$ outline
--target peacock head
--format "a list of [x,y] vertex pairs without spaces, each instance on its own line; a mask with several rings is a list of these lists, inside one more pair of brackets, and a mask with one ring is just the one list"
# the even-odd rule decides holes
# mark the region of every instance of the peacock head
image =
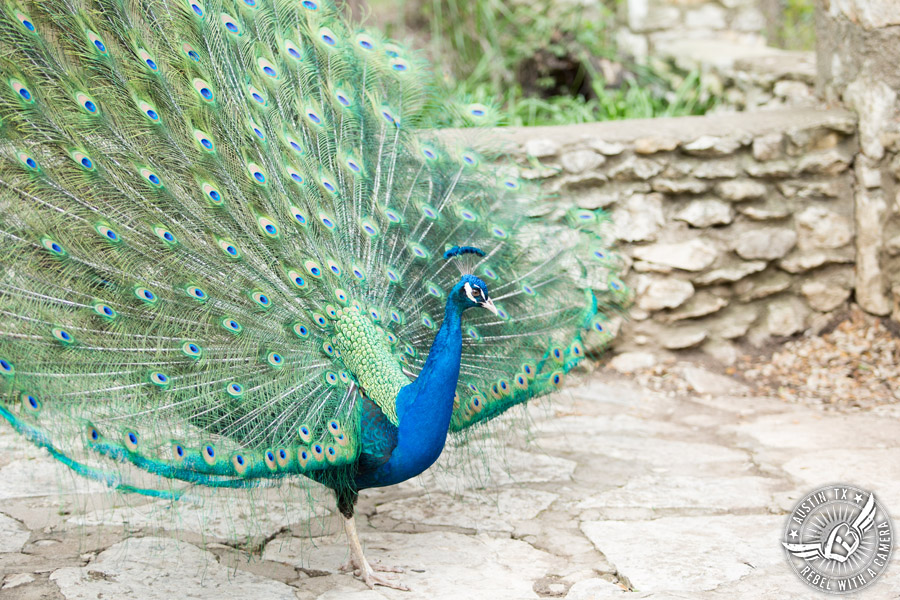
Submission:
[[485,282],[476,276],[471,274],[465,274],[451,292],[451,300],[463,311],[469,308],[479,306],[485,308],[497,316],[498,310],[489,295],[489,291]]
[[478,259],[485,257],[485,252],[479,248],[470,246],[455,246],[446,250],[443,256],[447,259],[454,259],[464,272],[459,283],[454,286],[448,300],[458,307],[460,312],[479,305],[497,315],[498,310],[490,298],[486,283],[476,276],[467,271],[474,270],[472,265],[467,265],[465,259],[470,258]]

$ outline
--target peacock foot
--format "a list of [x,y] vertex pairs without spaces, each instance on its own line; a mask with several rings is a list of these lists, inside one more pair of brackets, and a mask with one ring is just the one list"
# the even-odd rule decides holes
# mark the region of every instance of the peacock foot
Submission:
[[354,576],[361,580],[372,590],[377,585],[408,592],[410,588],[401,582],[388,579],[377,573],[404,573],[402,568],[384,565],[374,561],[370,563],[363,557],[361,566],[357,561],[355,555],[345,564],[340,567],[341,572],[353,572]]
[[378,585],[404,591],[410,591],[409,587],[400,582],[391,580],[377,574],[378,572],[403,573],[403,569],[384,565],[377,562],[373,565],[369,563],[364,554],[356,530],[354,518],[344,516],[344,524],[350,549],[350,560],[340,568],[343,572],[351,571],[372,590]]

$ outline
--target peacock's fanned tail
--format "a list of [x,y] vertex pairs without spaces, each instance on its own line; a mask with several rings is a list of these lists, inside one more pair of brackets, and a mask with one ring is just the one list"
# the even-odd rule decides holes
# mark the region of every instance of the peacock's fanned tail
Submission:
[[[451,428],[462,429],[554,388],[584,353],[583,335],[604,335],[605,320],[627,297],[598,233],[603,217],[591,211],[577,211],[566,222],[546,223],[528,217],[539,201],[534,190],[496,168],[475,149],[444,145],[415,129],[426,100],[423,65],[394,43],[348,25],[330,3],[319,0],[45,0],[3,3],[0,21],[0,416],[75,470],[126,490],[158,493],[140,486],[142,472],[211,487],[244,487],[289,474],[317,472],[320,480],[342,481],[357,456],[361,406],[358,382],[333,342],[334,335],[354,336],[354,324],[340,315],[360,312],[383,344],[371,355],[400,362],[389,381],[419,372],[443,313],[446,293],[459,278],[454,263],[440,258],[446,246],[469,244],[487,252],[472,268],[487,282],[500,314],[467,317],[458,400]],[[475,121],[489,111],[476,104],[466,109]]]

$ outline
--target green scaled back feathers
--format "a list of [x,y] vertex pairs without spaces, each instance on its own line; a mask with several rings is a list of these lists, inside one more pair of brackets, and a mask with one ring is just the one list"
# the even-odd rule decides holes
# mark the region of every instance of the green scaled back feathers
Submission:
[[[527,217],[539,203],[534,190],[490,165],[490,155],[442,143],[415,128],[426,97],[422,64],[392,43],[348,25],[332,5],[321,0],[46,0],[2,4],[0,28],[0,415],[67,465],[125,490],[140,486],[140,472],[207,486],[241,487],[290,474],[320,472],[319,480],[346,480],[359,451],[360,385],[393,421],[395,392],[419,372],[442,317],[447,292],[459,278],[455,262],[440,258],[446,247],[466,244],[486,250],[471,267],[487,283],[500,315],[479,314],[465,320],[462,366],[451,429],[461,430],[553,389],[584,354],[583,335],[606,339],[606,320],[629,296],[614,274],[617,265],[597,236],[604,218],[593,211],[577,211],[567,222],[547,223]],[[476,119],[488,111],[476,104],[468,109]]]

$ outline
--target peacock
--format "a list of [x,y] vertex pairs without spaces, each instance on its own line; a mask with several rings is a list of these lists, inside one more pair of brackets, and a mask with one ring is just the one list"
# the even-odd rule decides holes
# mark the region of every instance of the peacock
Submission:
[[586,352],[611,340],[610,319],[629,302],[601,210],[558,210],[484,142],[475,133],[445,136],[426,128],[429,110],[453,110],[476,124],[493,122],[494,108],[460,101],[434,107],[425,61],[375,32],[353,25],[327,0],[2,0],[0,18],[0,414],[17,431],[69,468],[120,491],[174,499],[192,489],[241,490],[302,476],[333,490],[350,545],[351,566],[367,585],[404,586],[376,572],[364,556],[352,516],[359,491],[412,479],[436,461],[450,433],[478,426],[526,400],[553,392]]

